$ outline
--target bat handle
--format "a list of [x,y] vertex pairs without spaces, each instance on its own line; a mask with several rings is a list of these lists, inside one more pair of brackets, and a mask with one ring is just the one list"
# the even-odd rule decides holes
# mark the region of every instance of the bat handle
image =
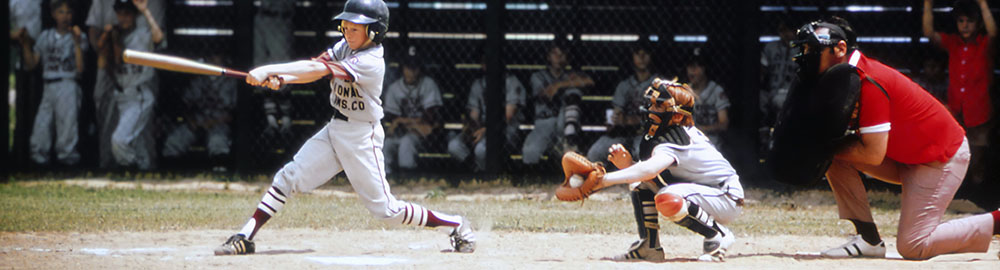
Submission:
[[244,78],[248,76],[248,74],[244,72],[232,70],[225,69],[222,73],[222,76],[237,78]]

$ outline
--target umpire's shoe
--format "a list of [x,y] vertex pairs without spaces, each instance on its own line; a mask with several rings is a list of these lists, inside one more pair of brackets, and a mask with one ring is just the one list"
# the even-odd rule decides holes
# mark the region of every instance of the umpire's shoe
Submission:
[[703,245],[703,252],[705,253],[698,258],[699,261],[713,261],[718,262],[723,261],[727,250],[735,242],[735,238],[732,232],[722,224],[716,223],[716,225],[719,229],[715,237],[705,239]]
[[648,243],[648,239],[642,239],[633,243],[627,253],[616,255],[611,257],[601,258],[605,260],[626,262],[629,261],[639,261],[660,262],[664,262],[664,254],[662,246],[650,247]]
[[875,245],[872,245],[863,240],[863,238],[859,235],[854,235],[850,241],[840,246],[822,252],[821,255],[828,258],[841,258],[860,257],[881,258],[885,258],[886,248],[884,242],[881,242]]
[[235,234],[228,239],[225,243],[215,249],[214,252],[215,255],[238,255],[251,254],[255,252],[255,244],[251,241],[246,239],[243,234]]
[[468,253],[474,252],[476,248],[476,241],[475,234],[472,229],[471,223],[467,219],[463,217],[460,224],[452,232],[449,237],[450,237],[451,244],[455,252]]

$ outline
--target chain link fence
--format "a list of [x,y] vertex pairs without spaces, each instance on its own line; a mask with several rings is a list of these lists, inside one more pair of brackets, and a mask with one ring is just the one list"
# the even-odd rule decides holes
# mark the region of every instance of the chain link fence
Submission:
[[[749,184],[768,182],[758,169],[768,129],[796,70],[781,36],[806,22],[832,15],[842,16],[854,25],[862,51],[911,76],[920,76],[926,56],[941,57],[920,34],[921,1],[729,1],[629,0],[551,1],[517,2],[461,1],[389,1],[390,25],[385,44],[387,69],[382,99],[399,98],[400,108],[386,108],[392,115],[383,122],[387,132],[386,157],[391,179],[433,175],[460,179],[508,176],[515,182],[555,181],[562,152],[573,150],[599,161],[611,143],[621,143],[633,149],[640,134],[639,94],[653,77],[675,78],[695,85],[702,97],[696,110],[697,125],[708,133]],[[161,71],[154,126],[161,170],[202,172],[211,170],[252,174],[271,174],[290,159],[303,143],[332,118],[327,81],[288,86],[277,92],[252,88],[234,79],[218,79]],[[159,51],[247,70],[252,66],[314,57],[341,38],[330,18],[342,9],[342,1],[261,0],[257,1],[164,0],[167,47]],[[947,28],[950,20],[944,19],[951,1],[936,1],[937,28]],[[392,117],[420,117],[426,125],[392,123]],[[18,115],[18,131],[30,127],[31,115]],[[81,147],[89,158],[96,156],[94,147]],[[82,130],[81,135],[94,143],[94,133]],[[93,170],[97,164],[84,162],[80,169]],[[485,65],[489,59],[498,59],[499,66]],[[493,81],[488,74],[501,74]]]

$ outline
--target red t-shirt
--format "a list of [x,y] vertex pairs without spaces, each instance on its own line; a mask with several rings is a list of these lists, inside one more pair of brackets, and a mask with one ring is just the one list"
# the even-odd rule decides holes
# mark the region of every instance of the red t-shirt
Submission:
[[989,39],[984,35],[978,35],[973,43],[965,43],[960,36],[956,34],[939,33],[942,40],[942,46],[949,54],[949,78],[948,101],[949,108],[956,114],[962,114],[964,124],[969,127],[977,126],[989,120],[992,108],[988,91],[991,79],[992,67],[988,51],[990,46]]
[[[888,141],[886,157],[904,164],[920,164],[936,161],[947,162],[957,151],[964,139],[965,131],[940,102],[914,82],[894,69],[862,55],[858,50],[852,54],[849,63],[858,68],[862,78],[859,118],[861,133],[875,133],[888,131]],[[876,85],[868,81],[866,77],[871,78],[885,89],[885,93]]]

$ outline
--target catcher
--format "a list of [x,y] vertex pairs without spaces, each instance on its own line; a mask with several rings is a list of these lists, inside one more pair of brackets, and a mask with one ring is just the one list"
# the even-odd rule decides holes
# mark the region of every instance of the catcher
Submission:
[[620,143],[610,147],[608,159],[621,170],[606,174],[602,164],[592,162],[572,151],[564,155],[562,162],[566,179],[556,191],[557,198],[566,201],[582,200],[594,192],[613,185],[630,183],[632,201],[640,239],[631,245],[627,253],[603,259],[617,261],[664,261],[664,255],[658,236],[658,212],[675,223],[705,237],[703,245],[704,254],[698,257],[699,261],[722,261],[728,248],[734,243],[734,234],[724,226],[737,218],[741,213],[744,194],[738,175],[727,160],[714,147],[706,136],[693,125],[692,110],[695,98],[688,86],[657,78],[645,92],[646,105],[642,109],[645,114],[644,125],[645,134],[640,144],[640,162],[634,162],[631,154]]

